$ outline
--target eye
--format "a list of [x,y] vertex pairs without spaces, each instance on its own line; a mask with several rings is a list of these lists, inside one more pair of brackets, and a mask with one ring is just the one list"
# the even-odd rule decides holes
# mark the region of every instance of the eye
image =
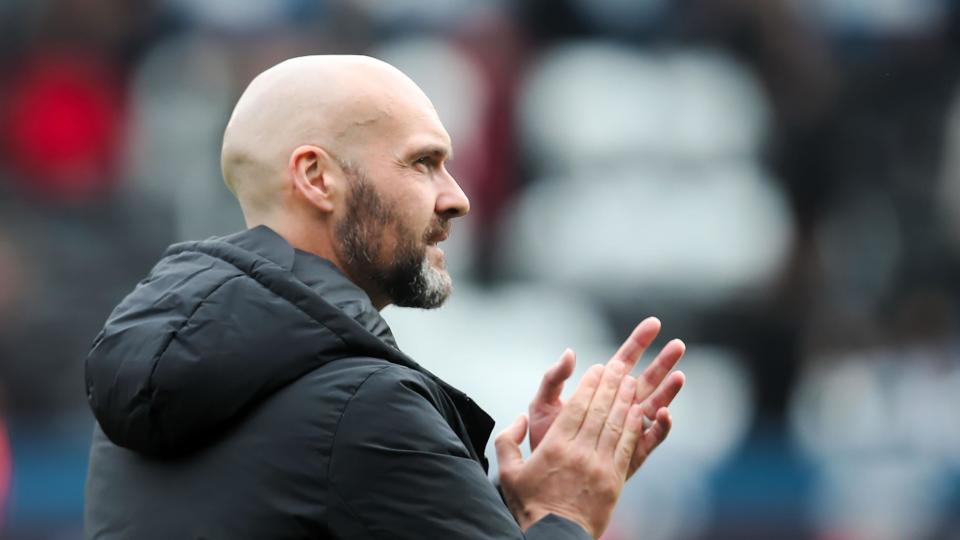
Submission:
[[431,168],[433,161],[432,156],[426,155],[419,158],[414,163],[418,165],[423,165]]

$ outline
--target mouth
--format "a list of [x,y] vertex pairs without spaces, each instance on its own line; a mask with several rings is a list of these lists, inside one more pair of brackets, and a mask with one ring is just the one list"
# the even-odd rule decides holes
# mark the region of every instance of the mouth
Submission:
[[437,232],[427,236],[427,244],[431,246],[436,247],[439,243],[444,241],[448,239],[450,232],[449,225],[447,228],[441,229]]
[[445,252],[438,244],[448,239],[450,232],[449,224],[447,227],[442,227],[435,230],[432,234],[428,235],[426,243],[428,252],[430,252],[429,259],[433,260],[433,265],[443,269],[444,266]]

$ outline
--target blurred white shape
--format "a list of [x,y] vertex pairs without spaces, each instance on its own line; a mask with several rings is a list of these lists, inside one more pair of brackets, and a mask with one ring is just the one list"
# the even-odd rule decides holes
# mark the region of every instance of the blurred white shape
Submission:
[[540,180],[521,195],[505,229],[511,233],[504,240],[507,266],[516,273],[549,282],[573,285],[614,302],[641,292],[648,297],[704,303],[722,300],[736,294],[759,293],[777,276],[789,252],[793,236],[791,215],[784,196],[777,184],[756,168],[733,163],[680,174],[676,171],[643,171],[606,171],[600,168],[566,180]]
[[[960,352],[954,348],[952,362],[945,364],[937,362],[927,362],[923,369],[914,369],[905,374],[901,384],[894,388],[893,402],[905,404],[898,412],[901,424],[913,427],[914,438],[923,449],[924,453],[930,453],[936,459],[960,471],[960,423],[956,414],[960,409]],[[901,358],[903,362],[917,362],[917,356],[925,353],[913,350],[914,354]]]
[[814,15],[821,19],[826,26],[840,32],[887,34],[913,34],[926,32],[941,25],[947,16],[948,0],[816,0],[812,2],[802,1],[796,2],[798,7],[805,10],[812,10]]
[[795,390],[791,410],[791,426],[802,447],[817,458],[826,459],[839,454],[862,451],[883,446],[892,431],[890,407],[880,383],[880,375],[870,364],[870,358],[851,353],[842,358],[826,358],[805,369]]
[[525,142],[546,170],[626,160],[635,162],[737,158],[755,158],[769,118],[768,104],[762,91],[752,75],[726,55],[712,50],[682,50],[662,55],[646,54],[636,49],[599,42],[585,42],[557,47],[547,53],[526,81],[521,94],[520,123]]
[[520,125],[526,143],[535,156],[544,164],[568,165],[580,162],[604,162],[612,158],[622,158],[638,152],[648,152],[660,146],[663,130],[669,118],[663,104],[668,90],[655,59],[630,48],[597,42],[587,42],[560,46],[550,50],[537,65],[531,69],[520,96]]
[[957,390],[960,386],[960,361],[955,350],[951,359],[943,358],[937,348],[916,346],[891,349],[876,349],[819,357],[805,366],[791,400],[791,428],[800,445],[814,458],[826,461],[872,452],[877,453],[896,451],[920,456],[924,459],[957,463],[960,452],[960,425],[955,414],[960,401]]
[[469,148],[473,143],[482,124],[482,118],[486,111],[488,96],[487,85],[482,74],[470,58],[447,41],[430,38],[410,38],[383,43],[370,54],[395,66],[417,83],[433,103],[456,148]]
[[656,464],[653,468],[673,466],[677,468],[700,468],[707,471],[726,460],[742,441],[746,435],[754,413],[754,407],[751,380],[742,360],[735,352],[721,347],[691,344],[678,367],[688,377],[685,387],[670,409],[674,420],[674,426],[665,445],[666,451],[655,453],[651,458]]
[[184,14],[200,25],[234,31],[247,31],[273,27],[277,26],[288,18],[302,2],[298,0],[164,0],[179,12]]
[[170,38],[151,49],[134,74],[131,97],[132,108],[127,165],[131,176],[140,189],[144,189],[174,204],[177,233],[178,239],[193,239],[231,232],[244,227],[242,216],[234,198],[223,184],[219,160],[222,135],[236,92],[233,86],[227,54],[215,42],[189,35]]
[[960,424],[956,420],[956,384],[960,379],[960,366],[954,357],[948,361],[933,348],[910,347],[852,352],[820,357],[806,364],[791,400],[790,428],[801,449],[823,466],[823,473],[815,498],[818,519],[823,530],[847,530],[863,538],[891,539],[928,537],[942,516],[949,488],[947,466],[956,465],[956,456],[960,451]]
[[[456,289],[447,304],[437,310],[426,311],[391,307],[383,312],[402,350],[431,371],[468,394],[496,420],[498,430],[503,429],[526,411],[545,370],[557,361],[565,348],[571,346],[577,353],[579,367],[584,368],[592,363],[605,362],[615,350],[603,317],[592,304],[577,296],[550,289],[516,285],[507,285],[492,289],[478,289],[466,283],[455,283]],[[486,452],[492,464],[495,456],[491,439]]]
[[684,158],[701,159],[736,157],[755,158],[765,136],[770,114],[765,95],[752,74],[725,54],[708,50],[681,50],[667,56],[665,67],[670,84],[670,123],[666,131],[673,144],[673,152]]

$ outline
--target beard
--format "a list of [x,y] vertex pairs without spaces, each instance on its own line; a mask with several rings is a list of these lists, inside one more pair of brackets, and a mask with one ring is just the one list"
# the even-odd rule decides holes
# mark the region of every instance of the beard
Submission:
[[[338,245],[337,254],[348,275],[369,293],[383,294],[396,306],[430,309],[440,307],[452,292],[452,280],[446,269],[433,267],[427,255],[427,247],[431,240],[449,230],[446,221],[435,218],[428,229],[419,234],[402,221],[397,211],[384,201],[366,177],[360,171],[347,171],[352,177],[352,187],[347,199],[345,215],[334,229]],[[395,240],[393,253],[389,252],[388,245],[391,235]]]

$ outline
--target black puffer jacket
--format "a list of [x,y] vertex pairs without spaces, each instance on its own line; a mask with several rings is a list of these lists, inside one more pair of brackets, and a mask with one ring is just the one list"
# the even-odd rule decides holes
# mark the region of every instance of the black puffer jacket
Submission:
[[[171,246],[149,276],[113,311],[86,360],[88,400],[97,419],[86,489],[86,537],[98,539],[276,539],[299,538],[460,539],[524,538],[523,534],[488,478],[483,453],[493,421],[464,394],[435,377],[399,351],[387,325],[365,295],[326,260],[296,250],[269,228],[259,227],[227,237]],[[585,530],[553,515],[528,530],[525,538],[589,538]]]

